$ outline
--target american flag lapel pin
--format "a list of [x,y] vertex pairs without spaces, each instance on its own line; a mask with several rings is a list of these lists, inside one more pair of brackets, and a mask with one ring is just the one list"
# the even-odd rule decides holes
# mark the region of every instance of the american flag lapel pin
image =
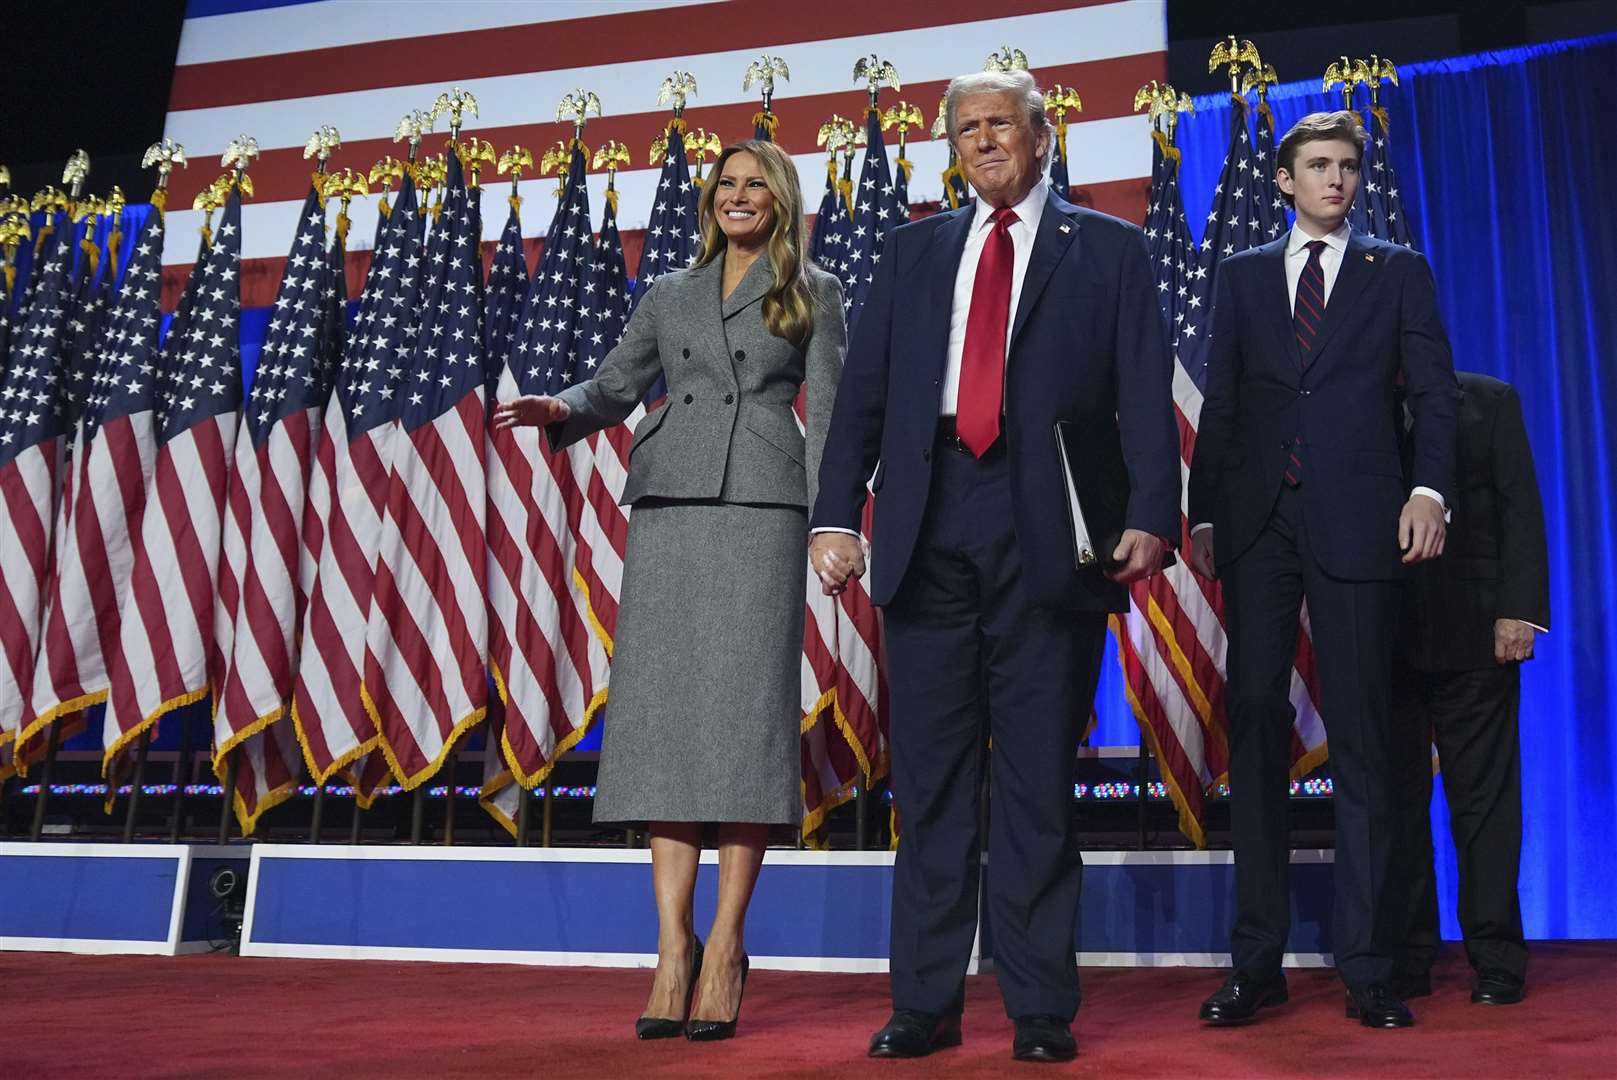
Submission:
[[1365,253],[1364,257],[1365,261],[1373,263],[1375,260],[1374,254],[1370,253]]
[[1070,225],[1063,223],[1059,226],[1059,231],[1064,234],[1069,233],[1071,229]]

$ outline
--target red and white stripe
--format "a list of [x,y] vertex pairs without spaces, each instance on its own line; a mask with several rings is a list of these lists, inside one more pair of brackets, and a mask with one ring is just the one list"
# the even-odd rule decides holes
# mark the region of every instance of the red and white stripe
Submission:
[[[240,415],[234,411],[204,419],[158,447],[142,525],[134,540],[128,591],[122,606],[117,651],[108,660],[110,692],[107,714],[107,759],[113,759],[124,745],[172,710],[207,696],[221,664],[215,630],[216,583],[220,580],[224,503],[230,480],[230,456]],[[216,772],[223,758],[215,751]]]
[[[69,716],[108,697],[108,660],[118,652],[121,602],[128,588],[134,558],[132,536],[140,530],[155,455],[152,411],[146,410],[103,423],[76,460],[76,473],[68,534],[58,538],[60,556],[51,586],[20,740],[24,740],[56,718]],[[109,711],[106,746],[115,746],[118,736]]]
[[250,429],[244,427],[237,436],[225,523],[225,566],[235,587],[227,592],[225,573],[221,573],[219,604],[220,655],[227,660],[216,708],[216,745],[223,754],[244,737],[279,720],[288,709],[296,667],[295,636],[303,606],[302,581],[307,554],[302,541],[302,524],[310,468],[324,410],[313,407],[290,413],[273,428],[261,446],[255,447]]
[[29,447],[0,470],[0,572],[0,746],[14,742],[22,727],[24,702],[29,689],[53,560],[53,537],[58,523],[65,518],[65,505],[58,509],[58,479],[63,472],[63,438],[58,436]]
[[[488,435],[487,488],[488,599],[490,612],[489,659],[505,709],[499,740],[504,763],[526,788],[541,783],[558,756],[582,737],[606,700],[609,664],[608,643],[591,626],[588,600],[575,583],[578,549],[563,483],[574,476],[569,455],[548,452],[537,429],[517,428]],[[507,399],[518,393],[509,365],[501,376],[498,398]],[[485,798],[495,789],[485,784]]]
[[398,425],[382,425],[350,442],[345,409],[335,394],[326,410],[313,461],[302,523],[302,539],[308,557],[300,568],[306,599],[292,705],[292,718],[311,773],[319,784],[354,763],[375,746],[378,732],[361,701],[361,685],[375,565],[392,445]]
[[[1006,0],[989,8],[967,0],[899,0],[835,11],[785,0],[684,4],[674,2],[484,3],[471,0],[435,8],[428,27],[414,4],[398,0],[362,4],[308,3],[185,20],[165,131],[197,157],[220,153],[243,130],[254,132],[265,152],[253,168],[259,198],[244,210],[244,258],[281,261],[308,183],[301,147],[317,125],[335,124],[346,138],[341,160],[363,166],[398,149],[391,139],[398,117],[455,83],[476,94],[480,111],[471,131],[498,144],[547,145],[565,133],[554,122],[554,103],[577,86],[597,90],[608,115],[590,122],[590,141],[616,139],[630,146],[640,167],[645,147],[667,126],[655,90],[673,69],[691,70],[700,84],[685,119],[728,140],[750,136],[758,98],[740,87],[748,63],[765,51],[785,58],[793,78],[776,83],[777,138],[797,161],[805,192],[821,189],[825,165],[815,135],[829,114],[859,115],[866,95],[850,76],[855,59],[873,52],[894,63],[903,81],[902,96],[932,114],[950,77],[982,68],[987,51],[1007,42],[1027,50],[1040,82],[1075,86],[1085,105],[1067,131],[1071,178],[1099,208],[1140,220],[1152,160],[1132,110],[1135,89],[1166,71],[1165,4],[1160,0]],[[631,267],[654,199],[657,169],[638,167],[618,173],[616,182]],[[940,199],[948,149],[924,130],[910,133],[906,156],[915,164],[910,196],[917,202]],[[536,177],[522,185],[539,213],[524,233],[539,236],[548,220],[553,182]],[[172,204],[185,207],[207,178],[195,171],[174,176]],[[375,202],[356,203],[352,211],[355,238],[373,235]],[[165,264],[191,263],[195,251],[177,239],[165,250]],[[170,238],[190,236],[188,210],[177,210]],[[484,214],[485,239],[496,239],[504,215]],[[603,205],[604,176],[590,178],[592,204]]]
[[484,584],[486,570],[485,515],[484,393],[481,382],[450,409],[412,432],[398,434],[382,524],[367,631],[363,689],[365,706],[382,735],[382,746],[399,781],[408,790],[434,774],[458,737],[486,714],[488,618]]
[[216,635],[222,666],[215,679],[214,745],[216,761],[236,753],[238,814],[245,834],[263,812],[283,799],[301,772],[295,726],[284,719],[290,704],[296,670],[296,632],[303,613],[308,556],[301,533],[308,477],[324,410],[311,408],[289,413],[257,448],[248,427],[238,430],[227,497],[216,615]]

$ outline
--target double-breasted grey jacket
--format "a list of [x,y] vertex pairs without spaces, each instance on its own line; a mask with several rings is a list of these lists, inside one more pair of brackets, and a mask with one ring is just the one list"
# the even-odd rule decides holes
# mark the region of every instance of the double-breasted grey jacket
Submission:
[[[558,449],[627,418],[661,373],[667,377],[667,401],[640,421],[633,435],[629,472],[621,503],[651,498],[813,506],[822,452],[847,341],[840,285],[832,274],[809,268],[814,329],[802,349],[768,332],[761,305],[773,277],[767,256],[759,256],[727,299],[722,297],[723,257],[699,268],[664,275],[644,294],[621,339],[589,381],[570,387],[557,396],[571,408],[569,418],[546,429],[551,446]],[[807,381],[806,435],[800,431],[792,407],[798,388]]]

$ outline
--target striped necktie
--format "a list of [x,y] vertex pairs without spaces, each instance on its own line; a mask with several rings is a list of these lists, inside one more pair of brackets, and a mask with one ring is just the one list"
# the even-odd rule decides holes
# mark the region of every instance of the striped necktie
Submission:
[[[1327,243],[1322,240],[1308,241],[1309,256],[1298,282],[1294,304],[1293,324],[1300,350],[1302,367],[1305,371],[1311,362],[1313,350],[1326,308],[1324,279],[1321,257]],[[1302,454],[1303,440],[1300,434],[1294,438],[1284,476],[1285,482],[1292,487],[1300,486],[1302,476]]]

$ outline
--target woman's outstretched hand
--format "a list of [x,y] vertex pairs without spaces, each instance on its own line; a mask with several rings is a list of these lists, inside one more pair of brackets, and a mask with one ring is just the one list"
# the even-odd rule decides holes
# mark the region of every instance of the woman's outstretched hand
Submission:
[[553,397],[541,395],[525,395],[496,404],[492,417],[495,430],[501,431],[517,426],[544,426],[566,420],[570,415],[570,408],[562,401]]

